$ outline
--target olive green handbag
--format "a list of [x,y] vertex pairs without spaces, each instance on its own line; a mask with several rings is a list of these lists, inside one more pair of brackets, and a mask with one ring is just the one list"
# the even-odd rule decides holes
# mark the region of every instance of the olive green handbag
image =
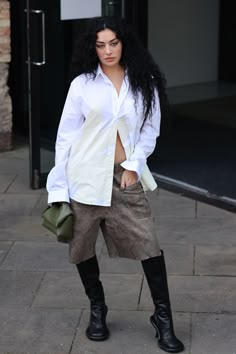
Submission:
[[42,214],[43,221],[42,225],[53,233],[57,236],[57,242],[69,243],[73,236],[73,213],[69,203],[65,202],[58,202],[51,205],[53,206],[48,206]]

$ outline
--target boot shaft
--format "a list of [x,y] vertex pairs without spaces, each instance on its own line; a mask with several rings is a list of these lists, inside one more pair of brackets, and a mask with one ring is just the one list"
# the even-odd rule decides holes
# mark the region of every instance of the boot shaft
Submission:
[[147,280],[155,307],[162,303],[170,305],[169,294],[168,284],[167,279],[167,275],[164,257],[163,251],[161,251],[161,256],[152,257],[148,259],[142,261],[143,270]]
[[105,303],[105,299],[103,287],[101,282],[99,278],[100,278],[100,272],[98,263],[97,258],[96,256],[93,257],[85,261],[78,264],[76,264],[76,266],[80,275],[81,280],[84,286],[85,292],[89,299],[92,305],[93,304],[97,304],[95,303],[104,304]]

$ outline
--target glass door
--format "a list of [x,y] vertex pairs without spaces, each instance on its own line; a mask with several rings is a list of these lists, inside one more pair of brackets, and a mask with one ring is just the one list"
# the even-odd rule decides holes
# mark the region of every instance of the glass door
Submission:
[[27,49],[27,55],[28,97],[29,130],[30,144],[30,176],[32,188],[40,188],[45,186],[47,175],[54,164],[54,148],[56,133],[68,86],[68,78],[69,64],[71,56],[71,25],[70,21],[60,21],[60,0],[26,0],[25,6]]

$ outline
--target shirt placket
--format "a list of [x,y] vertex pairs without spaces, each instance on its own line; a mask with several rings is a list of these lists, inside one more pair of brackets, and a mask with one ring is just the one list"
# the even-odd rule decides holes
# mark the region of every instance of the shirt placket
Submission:
[[107,199],[108,197],[111,203],[112,191],[113,182],[114,166],[114,160],[115,154],[116,140],[118,129],[118,121],[120,109],[128,90],[128,87],[124,80],[123,81],[120,91],[119,96],[114,86],[110,80],[106,78],[106,83],[109,84],[112,91],[112,123],[110,127],[109,136],[109,140],[108,145],[113,147],[111,152],[109,153],[107,161],[107,167],[106,172],[107,178],[106,182],[107,190]]
[[112,91],[111,113],[112,121],[107,123],[109,127],[108,142],[108,151],[106,167],[106,198],[109,202],[111,205],[112,189],[113,183],[114,165],[115,149],[116,145],[117,127],[117,120],[119,109],[119,98],[116,90],[114,86],[110,80],[106,80],[106,84],[110,86],[109,89],[113,90]]

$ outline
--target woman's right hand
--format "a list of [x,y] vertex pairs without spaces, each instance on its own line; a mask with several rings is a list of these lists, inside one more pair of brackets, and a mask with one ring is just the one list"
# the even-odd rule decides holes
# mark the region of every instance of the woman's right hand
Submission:
[[138,176],[136,172],[135,171],[125,170],[124,171],[121,178],[121,189],[125,189],[125,188],[134,184],[138,182]]

